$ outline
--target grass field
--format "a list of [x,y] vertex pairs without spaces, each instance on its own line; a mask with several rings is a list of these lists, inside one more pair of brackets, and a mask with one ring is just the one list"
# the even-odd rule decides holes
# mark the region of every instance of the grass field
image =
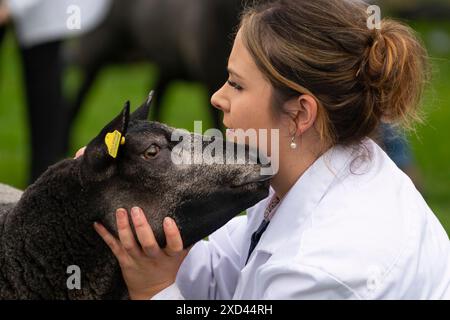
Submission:
[[[426,123],[418,128],[416,133],[410,137],[417,162],[424,179],[424,197],[450,234],[450,49],[446,48],[445,38],[450,42],[450,24],[416,23],[415,27],[423,36],[429,46],[434,68],[432,84],[424,102],[427,118]],[[23,189],[27,182],[29,150],[26,111],[23,97],[20,61],[17,49],[13,39],[10,34],[0,50],[0,181]],[[77,120],[71,146],[72,154],[81,146],[85,145],[120,109],[126,100],[131,100],[134,109],[142,102],[157,75],[155,68],[149,64],[138,64],[130,66],[111,66],[104,70],[90,94],[82,112]],[[193,130],[193,120],[203,120],[205,130],[211,122],[207,110],[210,106],[206,92],[200,84],[173,83],[163,102],[163,121],[171,125]],[[67,74],[66,88],[70,94],[77,82],[76,69]]]

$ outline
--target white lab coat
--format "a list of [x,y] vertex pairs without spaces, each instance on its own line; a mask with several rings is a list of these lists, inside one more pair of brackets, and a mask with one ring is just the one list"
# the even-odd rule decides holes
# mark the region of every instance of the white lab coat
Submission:
[[369,162],[356,157],[363,149],[335,147],[315,162],[301,177],[284,198],[246,266],[245,263],[252,233],[258,228],[270,196],[249,210],[247,216],[237,217],[210,236],[209,241],[201,241],[193,247],[180,268],[175,284],[159,293],[153,299],[399,299],[450,299],[450,244],[448,236],[436,217],[427,205],[408,177],[391,161],[382,149],[369,138],[363,143],[372,156]]
[[[59,40],[84,33],[96,27],[105,17],[109,10],[111,4],[111,0],[6,0],[7,4],[10,9],[14,22],[18,38],[22,47],[29,47],[51,41],[55,40]],[[72,29],[67,23],[73,12],[67,9],[72,6],[77,6],[80,11],[80,29]]]

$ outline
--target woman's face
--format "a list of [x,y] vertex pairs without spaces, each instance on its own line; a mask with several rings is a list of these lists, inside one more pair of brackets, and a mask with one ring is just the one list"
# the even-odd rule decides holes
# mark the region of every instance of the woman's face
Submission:
[[[241,129],[245,130],[252,129],[268,129],[268,144],[270,147],[270,129],[279,129],[280,126],[273,115],[271,104],[271,99],[273,87],[258,69],[250,54],[244,45],[241,36],[241,32],[238,32],[229,59],[228,66],[229,78],[222,88],[217,91],[211,98],[211,102],[213,106],[221,110],[224,114],[223,122],[226,127],[230,129]],[[259,145],[259,147],[265,149],[270,154],[270,148]]]

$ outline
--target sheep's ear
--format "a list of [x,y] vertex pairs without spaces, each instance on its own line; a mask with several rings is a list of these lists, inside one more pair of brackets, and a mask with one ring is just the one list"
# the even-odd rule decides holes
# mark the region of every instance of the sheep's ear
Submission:
[[104,127],[98,136],[100,138],[106,134],[112,132],[116,130],[118,131],[124,136],[126,135],[130,118],[130,102],[126,101],[124,106],[120,114],[114,118],[111,122]]
[[102,129],[100,133],[88,144],[83,157],[83,170],[88,176],[102,178],[106,172],[111,173],[111,170],[109,170],[114,163],[117,156],[120,151],[120,146],[124,143],[130,117],[130,103],[127,101],[121,113]]
[[149,94],[148,97],[144,103],[135,111],[131,114],[130,119],[131,120],[148,120],[150,108],[153,99],[154,93],[153,89]]

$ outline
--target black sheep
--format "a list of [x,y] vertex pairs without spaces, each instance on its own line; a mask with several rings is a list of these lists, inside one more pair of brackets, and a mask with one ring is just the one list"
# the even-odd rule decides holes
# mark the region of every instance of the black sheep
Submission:
[[[129,105],[89,143],[84,155],[80,158],[63,160],[51,167],[32,185],[25,192],[17,203],[0,205],[0,299],[119,299],[128,297],[117,261],[103,241],[94,231],[93,223],[98,220],[117,236],[114,211],[118,208],[129,209],[135,205],[143,208],[161,246],[165,246],[161,221],[167,216],[172,217],[179,226],[185,247],[189,246],[222,226],[234,216],[267,196],[270,176],[261,176],[261,164],[250,161],[252,150],[245,146],[245,164],[234,165],[208,164],[178,164],[170,159],[179,142],[171,139],[174,129],[160,123],[147,121],[150,100],[129,116]],[[119,149],[115,159],[111,156],[105,143],[105,135],[117,131],[123,134],[125,142]],[[76,265],[81,269],[81,289],[68,289],[67,282],[69,276],[68,267]],[[203,148],[199,151],[183,146],[184,150],[193,156],[212,143],[235,147],[232,143],[217,139],[210,142],[202,142]],[[184,132],[181,140],[200,139],[205,137]]]

